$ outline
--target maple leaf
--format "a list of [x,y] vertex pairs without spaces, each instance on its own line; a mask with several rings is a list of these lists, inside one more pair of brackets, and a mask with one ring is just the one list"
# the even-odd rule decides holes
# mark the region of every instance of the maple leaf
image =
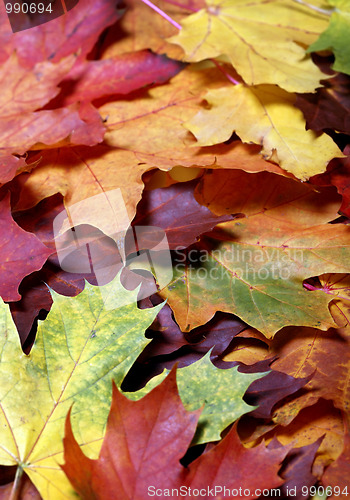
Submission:
[[[197,444],[220,440],[220,433],[233,422],[246,413],[251,411],[255,408],[246,404],[242,398],[247,389],[252,382],[265,376],[266,373],[240,373],[237,366],[224,370],[216,368],[210,360],[210,351],[197,362],[177,370],[177,383],[180,397],[186,409],[190,411],[203,408],[198,421],[198,427],[192,444]],[[166,372],[152,378],[146,386],[138,391],[125,393],[129,399],[136,401],[145,396],[165,378]]]
[[123,12],[117,10],[114,0],[79,0],[79,4],[64,15],[31,29],[27,29],[13,34],[7,16],[4,3],[0,4],[1,33],[3,45],[0,55],[0,63],[4,62],[15,49],[21,66],[31,68],[38,62],[49,60],[54,63],[58,63],[61,59],[78,52],[78,60],[84,60],[91,50],[105,28],[116,22]]
[[348,488],[349,488],[347,479],[350,473],[350,439],[349,434],[346,434],[344,442],[344,448],[341,454],[326,470],[322,478],[322,482],[325,487],[330,487],[328,491],[334,492],[334,496],[338,496],[342,495],[347,496],[349,495]]
[[[220,444],[194,461],[187,470],[181,466],[179,460],[183,455],[193,436],[199,412],[186,412],[177,393],[174,370],[162,383],[140,401],[134,402],[127,400],[114,386],[112,404],[108,420],[106,434],[98,460],[91,460],[85,456],[75,440],[68,417],[66,421],[66,434],[64,439],[65,455],[65,463],[62,467],[78,493],[85,499],[119,498],[117,500],[144,499],[150,487],[164,492],[183,486],[194,488],[213,488],[217,485],[216,496],[224,485],[229,489],[239,488],[262,489],[278,486],[282,482],[277,473],[282,461],[289,449],[281,447],[271,451],[262,444],[257,448],[245,449],[240,442],[234,426]],[[139,430],[136,440],[134,430],[136,425]],[[246,498],[256,498],[253,493]]]
[[320,51],[327,49],[331,49],[335,56],[335,61],[333,65],[333,70],[345,73],[350,74],[350,52],[349,45],[347,42],[347,38],[350,27],[350,8],[347,0],[327,0],[328,4],[335,8],[328,11],[331,15],[328,27],[312,45],[308,48],[307,52]]
[[242,141],[247,143],[252,142],[263,145],[261,153],[265,159],[277,162],[280,166],[300,179],[305,180],[312,176],[325,171],[328,163],[332,158],[343,156],[338,147],[328,135],[305,130],[305,121],[301,112],[294,107],[295,96],[275,86],[248,87],[241,85],[227,86],[209,92],[204,96],[211,109],[201,110],[184,125],[194,134],[200,146],[207,146],[227,141],[234,131],[238,134]]
[[199,102],[203,93],[217,81],[223,81],[223,75],[216,69],[197,71],[186,68],[165,85],[134,93],[132,99],[122,99],[104,105],[98,109],[103,118],[107,118],[108,131],[103,145],[92,148],[64,148],[52,151],[42,151],[37,156],[33,155],[31,161],[40,160],[40,164],[29,174],[23,174],[16,187],[18,201],[15,206],[14,210],[24,210],[34,206],[43,199],[60,191],[64,196],[66,206],[108,190],[120,188],[131,220],[135,214],[135,210],[143,189],[142,175],[156,164],[160,169],[167,170],[179,165],[221,168],[241,168],[251,172],[267,170],[279,173],[284,173],[278,166],[265,161],[257,154],[260,148],[254,145],[246,145],[237,140],[230,144],[223,144],[209,148],[188,147],[189,134],[182,125],[182,119],[188,119],[196,109],[195,104]]
[[[323,438],[318,450],[318,452],[312,468],[313,474],[321,477],[324,471],[325,467],[338,458],[342,451],[344,444],[344,420],[340,411],[335,409],[332,402],[321,399],[313,406],[302,409],[296,417],[293,405],[298,405],[297,401],[287,399],[286,402],[276,409],[273,420],[273,425],[257,426],[251,440],[246,438],[245,442],[254,445],[256,439],[261,439],[262,435],[266,441],[275,438],[284,445],[293,444],[294,447],[303,447],[315,443],[318,439]],[[292,410],[291,414],[288,413]]]
[[338,74],[323,82],[324,87],[318,89],[316,93],[312,94],[299,94],[296,99],[295,104],[303,113],[306,119],[307,127],[315,131],[319,131],[325,129],[333,129],[346,134],[350,134],[350,96],[350,76],[342,74]]
[[327,172],[312,179],[313,183],[321,185],[334,185],[337,189],[338,193],[342,195],[343,200],[338,212],[350,218],[350,182],[349,178],[350,168],[350,147],[346,146],[343,153],[347,154],[346,158],[336,159],[332,161]]
[[[258,173],[254,177],[242,172],[217,170],[203,176],[199,186],[197,199],[219,215],[226,213],[245,213],[248,217],[219,225],[223,230],[210,234],[215,240],[203,238],[193,251],[183,251],[181,257],[174,265],[174,279],[160,293],[162,297],[167,299],[174,312],[176,320],[183,331],[188,331],[206,322],[219,310],[233,313],[269,337],[285,325],[298,324],[326,329],[335,324],[328,310],[328,303],[331,299],[318,291],[313,295],[302,287],[303,279],[319,274],[325,267],[333,268],[335,272],[348,272],[346,255],[349,241],[349,228],[342,225],[321,225],[334,217],[334,210],[339,202],[332,192],[316,193],[310,187],[284,177],[266,173]],[[318,209],[322,198],[323,209]],[[233,190],[237,197],[231,198]],[[239,184],[239,192],[234,190]]]
[[335,407],[347,412],[348,400],[346,380],[349,375],[349,327],[336,330],[332,329],[325,333],[315,329],[302,329],[290,328],[288,332],[288,341],[285,335],[279,337],[271,349],[271,354],[281,357],[273,365],[275,369],[293,376],[305,376],[314,373],[312,378],[305,387],[305,393],[300,395],[294,403],[294,411],[291,407],[289,413],[290,417],[304,407],[313,405],[321,398],[333,401]]
[[59,98],[58,104],[62,106],[79,101],[91,101],[108,95],[117,94],[127,94],[151,84],[165,83],[168,79],[176,75],[184,66],[184,64],[167,58],[166,56],[154,54],[149,51],[144,50],[142,51],[119,54],[110,59],[106,59],[93,61],[83,61],[75,65],[61,84],[62,89]]
[[[178,247],[186,247],[198,240],[201,234],[212,230],[217,224],[233,219],[232,215],[216,216],[207,208],[197,202],[194,196],[194,188],[199,181],[196,180],[187,182],[175,184],[169,187],[156,189],[145,192],[145,195],[139,203],[133,225],[160,227],[166,232],[169,248],[174,250]],[[143,236],[143,242],[149,249],[156,245],[151,243],[152,231],[147,236],[147,228]],[[125,246],[127,247],[129,238],[127,233],[126,237]],[[134,238],[131,243],[134,245]]]
[[52,251],[40,242],[36,236],[23,230],[16,224],[12,218],[10,208],[10,196],[8,195],[0,201],[1,225],[0,256],[1,264],[0,266],[2,277],[0,284],[0,294],[3,299],[9,301],[15,301],[19,299],[18,287],[21,281],[24,277],[41,268]]
[[[167,56],[178,60],[183,58],[184,53],[181,47],[167,41],[167,38],[177,33],[178,29],[170,22],[161,15],[156,15],[154,11],[146,4],[137,0],[125,0],[126,11],[119,23],[120,28],[124,35],[122,38],[114,29],[109,29],[102,46],[102,58],[112,57],[117,52],[128,52],[136,50],[150,49],[159,54],[166,54]],[[187,0],[185,4],[171,4],[165,0],[157,0],[156,5],[174,21],[179,24],[182,18],[192,12],[196,11],[204,6],[204,0]]]
[[178,35],[171,37],[169,41],[180,45],[186,53],[185,61],[196,62],[225,54],[234,67],[248,85],[269,84],[276,84],[290,92],[313,92],[320,84],[320,79],[325,76],[306,54],[302,44],[310,44],[326,26],[326,20],[321,16],[300,5],[296,6],[291,0],[274,0],[267,3],[261,0],[251,3],[244,0],[232,1],[206,0],[206,8],[181,20],[181,30]]
[[[117,276],[114,281],[102,288],[86,284],[84,291],[75,298],[67,298],[52,292],[54,302],[47,319],[39,324],[37,338],[29,356],[24,355],[20,346],[18,336],[7,305],[1,304],[1,321],[6,335],[2,340],[0,371],[1,385],[1,436],[0,463],[7,465],[16,465],[27,474],[44,497],[57,499],[70,497],[70,487],[59,467],[63,449],[62,440],[64,429],[64,419],[73,402],[73,426],[80,442],[86,444],[90,454],[96,453],[102,436],[110,404],[110,383],[113,378],[119,386],[126,373],[149,340],[144,337],[144,331],[153,320],[160,307],[140,311],[136,305],[136,293],[124,290]],[[91,412],[91,405],[99,410]]]
[[76,104],[66,108],[51,110],[38,110],[54,97],[59,91],[58,84],[69,71],[75,60],[74,56],[70,56],[55,64],[48,62],[37,63],[31,72],[20,65],[17,57],[14,53],[2,66],[0,72],[0,80],[4,88],[1,97],[0,135],[1,139],[0,158],[5,167],[0,174],[0,182],[3,183],[11,179],[15,174],[17,169],[24,164],[10,155],[24,153],[37,143],[54,144],[70,135],[73,143],[75,139],[78,143],[95,144],[103,139],[104,127],[99,119],[99,129],[95,129],[95,137],[91,138],[87,131],[90,125],[82,120]]

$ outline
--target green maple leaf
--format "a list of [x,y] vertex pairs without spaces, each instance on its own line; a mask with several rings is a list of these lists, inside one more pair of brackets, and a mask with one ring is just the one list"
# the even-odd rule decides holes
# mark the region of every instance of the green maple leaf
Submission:
[[350,4],[348,0],[328,0],[328,3],[335,8],[334,9],[330,19],[329,25],[325,31],[320,36],[308,49],[308,52],[320,51],[328,49],[332,50],[335,56],[335,61],[333,65],[334,70],[348,74],[350,74]]
[[[177,370],[177,384],[180,397],[186,410],[191,411],[203,408],[198,421],[198,426],[192,444],[197,444],[221,440],[221,432],[244,414],[252,411],[255,407],[249,405],[243,401],[243,396],[252,382],[265,376],[268,372],[247,374],[239,372],[237,367],[226,369],[219,369],[210,362],[210,350],[203,358],[188,366]],[[124,393],[128,398],[135,401],[141,399],[166,378],[167,370],[155,377],[142,389],[134,393]]]
[[0,342],[0,463],[6,465],[18,465],[18,473],[25,471],[38,489],[43,498],[56,500],[74,498],[73,491],[59,465],[63,463],[63,448],[64,422],[68,411],[72,406],[72,424],[79,442],[91,457],[96,458],[101,445],[111,400],[112,378],[119,387],[124,377],[140,353],[150,341],[144,337],[144,331],[152,322],[161,307],[139,310],[136,304],[137,291],[130,292],[122,288],[118,275],[111,283],[99,288],[86,283],[84,291],[75,298],[64,297],[52,291],[53,306],[46,320],[39,323],[36,341],[29,355],[25,355],[21,349],[19,338],[8,307],[1,300],[0,307],[0,321],[2,336]]

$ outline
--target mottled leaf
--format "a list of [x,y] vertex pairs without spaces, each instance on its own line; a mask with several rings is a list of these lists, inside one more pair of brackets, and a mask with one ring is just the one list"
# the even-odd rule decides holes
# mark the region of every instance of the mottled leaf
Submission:
[[[250,175],[237,172],[226,173],[215,171],[204,177],[198,191],[198,197],[217,214],[241,212],[246,213],[248,217],[221,225],[222,231],[216,230],[215,240],[203,238],[192,251],[183,251],[181,261],[174,262],[174,277],[170,284],[160,292],[162,297],[167,299],[174,312],[176,320],[183,331],[188,331],[206,322],[218,311],[234,313],[244,321],[270,337],[283,326],[297,324],[325,329],[335,325],[327,308],[331,297],[316,291],[313,295],[301,286],[304,279],[321,273],[326,268],[339,272],[349,272],[348,257],[350,237],[349,228],[343,225],[319,225],[323,221],[328,221],[337,203],[332,192],[323,196],[294,181],[265,173],[257,174],[253,180]],[[233,186],[239,183],[240,188],[236,200],[229,197]],[[320,209],[321,198],[324,208]],[[285,189],[276,188],[283,185]]]
[[86,283],[84,291],[75,298],[67,298],[52,292],[54,302],[47,319],[39,324],[37,338],[29,356],[25,356],[21,349],[17,333],[6,305],[1,305],[2,329],[8,333],[2,339],[0,370],[1,386],[1,436],[0,463],[7,465],[18,465],[27,474],[44,498],[57,500],[71,497],[71,489],[59,465],[62,461],[64,420],[69,409],[73,403],[72,415],[73,427],[80,443],[84,445],[90,455],[98,454],[110,404],[112,378],[120,385],[126,373],[141,351],[149,341],[144,337],[144,331],[154,319],[159,307],[142,311],[137,309],[135,292],[128,292],[121,285],[118,277],[106,287],[94,287]]
[[[136,402],[130,402],[115,390],[106,434],[99,459],[94,461],[84,456],[76,442],[68,419],[66,425],[64,470],[79,494],[86,499],[98,499],[107,498],[122,500],[143,500],[146,495],[158,490],[159,496],[171,496],[171,489],[182,486],[186,490],[197,488],[209,488],[209,496],[216,486],[215,494],[216,498],[226,488],[251,488],[252,493],[246,498],[256,499],[255,488],[269,488],[279,486],[282,482],[278,475],[278,469],[289,448],[281,447],[275,450],[266,449],[264,444],[252,449],[245,449],[240,442],[234,427],[221,443],[197,459],[186,469],[180,465],[179,459],[191,440],[198,414],[185,412],[176,393],[175,374],[173,371],[165,381],[144,398]],[[135,423],[139,430],[137,439],[134,432]]]

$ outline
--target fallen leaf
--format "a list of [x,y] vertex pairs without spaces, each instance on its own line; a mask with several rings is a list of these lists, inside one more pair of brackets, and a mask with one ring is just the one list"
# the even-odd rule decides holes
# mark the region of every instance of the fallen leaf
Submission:
[[[153,226],[161,228],[165,231],[169,248],[172,250],[186,247],[197,241],[202,233],[209,232],[218,224],[233,219],[231,215],[216,216],[206,207],[198,203],[194,196],[194,189],[199,181],[195,180],[194,181],[178,183],[166,188],[162,188],[146,191],[138,205],[136,215],[132,225],[137,226],[145,226],[142,237],[142,244],[149,248],[154,248],[155,242],[151,240],[154,236],[154,229],[147,230],[147,226]],[[125,246],[131,248],[135,245],[134,238],[129,242],[132,233],[127,233],[126,237]]]
[[267,3],[263,0],[252,3],[243,0],[238,2],[226,1],[222,3],[217,0],[207,0],[205,8],[181,20],[181,32],[168,40],[180,45],[186,53],[185,61],[196,62],[225,54],[247,85],[276,84],[290,92],[313,92],[324,75],[306,54],[302,45],[308,44],[315,40],[318,34],[325,29],[327,21],[324,17],[311,11],[303,5],[296,6],[291,0],[275,0]]
[[[255,489],[279,486],[282,482],[278,475],[280,464],[288,452],[289,448],[281,447],[274,450],[267,449],[263,444],[253,449],[245,449],[240,442],[234,427],[218,445],[197,459],[186,469],[181,466],[179,460],[190,442],[199,413],[185,413],[177,394],[174,371],[164,381],[147,396],[136,402],[129,401],[114,389],[112,406],[108,420],[106,435],[98,460],[89,460],[82,452],[74,438],[69,419],[66,420],[65,451],[65,463],[62,467],[79,494],[87,499],[118,498],[118,500],[137,499],[144,499],[146,494],[158,490],[162,496],[169,496],[172,488],[183,488],[191,495],[189,488],[194,489],[206,488],[209,496],[214,489],[217,499],[225,487],[234,490],[240,487],[252,491],[246,498],[258,498]],[[138,436],[135,440],[135,423],[140,420]],[[232,492],[229,498],[237,496]]]
[[345,437],[343,450],[341,454],[326,470],[322,477],[322,483],[326,488],[329,487],[333,493],[333,497],[341,497],[341,495],[348,496],[349,492],[348,490],[349,488],[348,480],[350,473],[350,438],[348,432]]
[[332,160],[328,171],[320,176],[316,176],[312,181],[319,184],[334,185],[337,189],[338,193],[342,195],[343,200],[338,212],[350,218],[350,184],[349,180],[350,166],[350,149],[348,146],[344,151],[347,155],[345,158]]
[[[142,50],[149,49],[159,54],[165,54],[169,57],[176,59],[181,59],[185,53],[180,47],[168,42],[166,38],[177,33],[177,28],[172,25],[169,21],[160,15],[155,14],[154,10],[144,3],[137,0],[125,0],[126,11],[119,23],[120,30],[121,31],[110,28],[103,43],[101,51],[103,59],[113,57],[116,53]],[[155,4],[176,22],[180,23],[183,17],[203,6],[203,0],[187,0],[184,5],[170,3],[165,0],[156,0]],[[121,38],[120,31],[123,33]]]
[[248,87],[240,84],[233,86],[226,85],[209,91],[204,97],[208,104],[210,109],[202,109],[196,115],[185,122],[185,127],[194,134],[200,146],[208,146],[220,143],[229,139],[234,131],[244,143],[253,143],[263,145],[261,153],[265,159],[274,161],[296,177],[304,181],[314,175],[324,172],[330,159],[343,156],[339,148],[328,135],[317,133],[311,130],[305,130],[305,122],[302,112],[295,107],[295,96],[275,86],[268,86]]
[[36,236],[23,230],[16,224],[12,218],[10,208],[10,196],[8,195],[0,202],[1,222],[1,236],[0,249],[1,269],[2,277],[0,287],[0,294],[3,299],[7,301],[15,301],[20,299],[21,297],[18,291],[19,284],[24,277],[41,268],[52,251],[40,242]]
[[[54,302],[47,319],[39,324],[36,341],[29,356],[25,356],[21,349],[17,333],[6,304],[1,305],[2,324],[7,333],[2,340],[0,372],[2,396],[1,417],[2,422],[0,462],[5,465],[18,465],[30,478],[44,498],[62,499],[71,497],[71,489],[58,464],[62,461],[64,420],[69,408],[74,404],[72,414],[73,426],[80,443],[84,443],[89,455],[98,453],[110,404],[111,379],[120,385],[126,373],[148,341],[144,336],[144,331],[154,319],[159,307],[142,311],[137,309],[135,292],[125,291],[118,278],[104,287],[94,287],[86,283],[84,291],[75,298],[67,298],[52,292]],[[99,411],[91,411],[92,406]]]
[[[65,463],[62,468],[78,493],[86,500],[95,498],[126,499],[144,499],[151,484],[163,489],[177,487],[183,469],[179,461],[185,453],[194,433],[200,411],[190,413],[185,410],[177,393],[175,369],[167,378],[150,393],[137,402],[130,401],[113,386],[112,403],[108,419],[107,428],[99,460],[92,460],[86,457],[76,441],[71,427],[70,416],[66,419],[66,429],[64,441],[64,455]],[[135,429],[139,430],[136,438]]]
[[105,137],[106,142],[111,146],[129,151],[130,155],[129,165],[135,165],[146,162],[152,168],[156,167],[166,170],[179,165],[187,167],[238,168],[252,172],[267,170],[283,174],[283,170],[277,166],[265,161],[257,154],[259,150],[256,146],[243,144],[237,141],[208,148],[198,147],[194,139],[183,127],[183,123],[191,118],[198,111],[198,105],[205,95],[207,90],[225,85],[227,81],[226,77],[216,68],[204,68],[195,65],[186,68],[173,78],[168,84],[135,94],[133,100],[122,99],[102,105],[99,109],[102,117],[107,119],[106,124],[108,130]]
[[[302,447],[295,448],[290,451],[280,472],[280,474],[286,481],[280,489],[281,494],[287,497],[290,496],[299,500],[304,500],[308,491],[316,483],[318,478],[312,474],[312,467],[316,454],[323,439],[323,436],[313,443]],[[277,495],[274,491],[271,498]],[[271,444],[276,442],[272,441]]]
[[[287,324],[310,326],[325,329],[335,325],[328,310],[328,304],[332,298],[318,291],[312,293],[303,288],[303,280],[321,273],[326,266],[337,272],[348,272],[346,255],[349,241],[349,228],[343,225],[320,224],[330,219],[337,202],[332,192],[323,196],[292,180],[263,173],[258,174],[251,182],[252,177],[244,173],[214,171],[203,177],[197,191],[197,199],[218,214],[243,212],[247,217],[220,225],[221,230],[217,229],[209,237],[203,237],[196,247],[178,252],[173,268],[174,277],[167,287],[160,291],[161,297],[166,298],[182,331],[188,331],[206,322],[218,311],[233,313],[268,337],[272,337],[274,333]],[[237,204],[229,198],[228,193],[234,189],[238,184]],[[318,208],[322,199],[324,210]],[[283,185],[284,189],[276,188]]]
[[[313,406],[301,410],[298,416],[288,425],[282,423],[269,434],[263,434],[265,439],[276,438],[284,445],[293,444],[294,447],[301,447],[312,444],[318,439],[323,437],[317,456],[313,465],[312,473],[320,478],[323,473],[325,467],[338,458],[343,447],[344,437],[344,426],[342,416],[340,412],[334,408],[331,402],[322,399]],[[274,418],[278,422],[278,415]]]
[[181,63],[167,58],[166,56],[154,54],[149,51],[145,50],[141,51],[121,54],[109,59],[90,61],[84,61],[75,65],[61,84],[61,93],[57,105],[66,106],[77,101],[92,101],[108,95],[123,94],[128,94],[147,85],[164,83],[170,78],[176,75],[185,66]]
[[[210,360],[210,352],[196,362],[177,371],[177,381],[180,397],[186,409],[190,411],[202,408],[202,412],[198,421],[198,426],[192,444],[199,444],[211,441],[218,441],[222,431],[244,414],[255,408],[243,402],[243,395],[252,382],[266,375],[260,371],[252,371],[248,373],[240,373],[237,366],[226,369],[220,369],[214,366]],[[147,385],[138,391],[125,393],[131,400],[139,400],[164,379],[166,373],[164,372],[156,377],[153,377]]]
[[320,51],[327,49],[332,50],[335,56],[335,61],[333,65],[333,69],[340,72],[350,74],[350,50],[347,41],[347,37],[350,27],[350,10],[348,2],[345,0],[327,0],[328,4],[334,8],[329,10],[330,18],[329,25],[316,41],[308,48],[307,52]]
[[98,39],[99,35],[109,26],[116,22],[122,13],[116,6],[114,0],[80,0],[77,6],[58,18],[36,27],[13,34],[8,21],[4,3],[0,4],[0,11],[3,22],[1,29],[6,45],[6,50],[2,55],[2,63],[15,49],[21,65],[27,68],[32,68],[36,63],[47,60],[56,63],[69,55],[79,52],[78,59],[83,61],[91,50]]
[[[6,166],[0,178],[0,182],[3,183],[11,179],[15,173],[13,163],[19,163],[10,154],[23,154],[37,143],[54,144],[72,134],[72,140],[84,140],[84,135],[89,125],[81,119],[76,104],[66,108],[51,110],[39,110],[59,92],[58,84],[73,65],[75,58],[71,56],[62,60],[57,65],[47,61],[36,64],[31,72],[20,65],[17,57],[14,53],[2,66],[0,73],[0,80],[4,88],[0,102],[1,106],[0,127],[1,145],[0,154],[5,165],[10,161],[10,175]],[[102,140],[103,136],[97,135],[92,141],[89,135],[86,140],[86,144],[92,145]],[[101,120],[99,133],[104,130]]]
[[296,98],[295,104],[303,113],[306,120],[307,128],[317,131],[328,129],[333,129],[346,134],[350,135],[350,100],[349,96],[350,90],[350,77],[343,74],[338,74],[327,80],[323,81],[324,86],[318,90],[313,94],[299,94]]
[[326,332],[309,328],[297,328],[290,327],[276,336],[270,350],[271,355],[275,355],[279,357],[273,364],[273,368],[296,377],[304,377],[314,373],[312,378],[305,387],[307,391],[300,395],[294,411],[290,409],[289,413],[290,419],[297,409],[315,404],[320,397],[334,402],[335,407],[347,413],[350,403],[347,385],[347,379],[349,375],[350,365],[349,351],[348,346],[350,341],[349,336],[349,327],[337,330],[333,329]]

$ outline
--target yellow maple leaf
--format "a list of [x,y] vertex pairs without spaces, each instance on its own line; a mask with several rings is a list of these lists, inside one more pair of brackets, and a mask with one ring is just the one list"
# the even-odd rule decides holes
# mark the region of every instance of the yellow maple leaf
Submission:
[[235,130],[243,142],[261,144],[263,147],[261,152],[265,159],[275,161],[284,169],[304,181],[314,175],[324,172],[330,160],[335,157],[343,157],[342,152],[329,136],[323,133],[317,133],[311,130],[305,130],[305,122],[302,112],[294,107],[295,96],[288,93],[276,86],[269,85],[250,87],[239,85],[214,89],[206,94],[205,98],[211,109],[204,109],[199,112],[190,120],[185,123],[185,127],[193,133],[197,139],[200,146],[207,146],[224,142],[229,139]]
[[[320,84],[320,79],[327,78],[312,61],[305,51],[304,47],[314,42],[321,32],[325,30],[328,24],[328,17],[307,7],[297,4],[292,0],[256,0],[252,1],[242,0],[206,0],[207,7],[187,17],[181,22],[182,28],[178,35],[171,37],[168,41],[180,45],[186,53],[185,60],[194,62],[223,55],[228,56],[231,63],[247,84],[254,85],[266,83],[275,84],[291,92],[313,92]],[[321,5],[321,1],[317,0],[314,4]]]

